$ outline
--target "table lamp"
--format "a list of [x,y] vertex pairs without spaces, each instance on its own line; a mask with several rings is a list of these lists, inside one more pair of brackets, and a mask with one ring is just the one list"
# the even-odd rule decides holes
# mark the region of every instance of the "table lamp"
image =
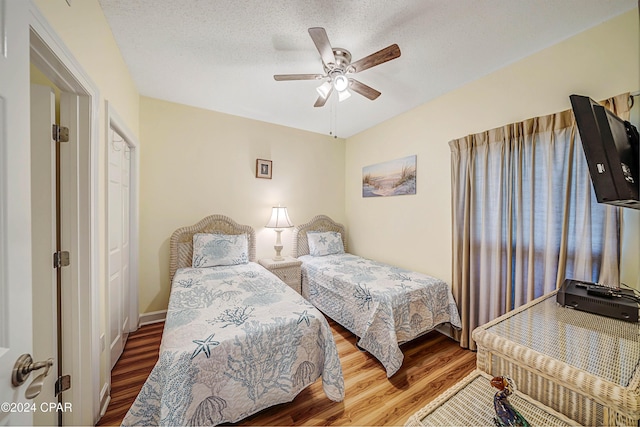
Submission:
[[275,261],[280,261],[284,259],[281,254],[283,247],[281,240],[281,233],[284,228],[294,227],[288,215],[287,208],[278,206],[279,207],[273,207],[272,210],[271,216],[268,222],[265,226],[267,228],[274,228],[274,230],[277,234],[276,243],[274,247],[277,255],[272,259]]

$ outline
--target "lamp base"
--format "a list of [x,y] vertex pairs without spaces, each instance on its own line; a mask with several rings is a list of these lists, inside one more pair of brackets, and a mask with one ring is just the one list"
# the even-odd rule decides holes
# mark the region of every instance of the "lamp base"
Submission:
[[276,256],[272,259],[275,261],[280,261],[284,260],[284,257],[281,256],[281,252],[283,248],[283,246],[281,245],[275,245],[274,248],[276,252]]

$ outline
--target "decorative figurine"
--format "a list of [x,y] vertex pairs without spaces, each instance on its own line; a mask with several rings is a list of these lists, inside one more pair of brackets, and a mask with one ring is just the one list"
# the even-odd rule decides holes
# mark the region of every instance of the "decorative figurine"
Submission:
[[491,385],[499,390],[494,397],[494,406],[497,416],[493,418],[497,427],[530,427],[530,424],[526,420],[511,404],[507,398],[515,391],[515,386],[510,377],[499,376],[492,378]]

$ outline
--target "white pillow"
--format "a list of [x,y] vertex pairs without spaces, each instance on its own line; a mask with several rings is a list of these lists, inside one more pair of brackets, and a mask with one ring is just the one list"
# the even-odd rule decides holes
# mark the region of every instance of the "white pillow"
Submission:
[[344,253],[344,247],[340,233],[332,231],[327,232],[307,232],[308,243],[311,256],[321,256]]
[[207,234],[199,233],[193,235],[193,248],[192,267],[197,268],[241,264],[248,263],[248,239],[246,234],[231,235],[221,234]]

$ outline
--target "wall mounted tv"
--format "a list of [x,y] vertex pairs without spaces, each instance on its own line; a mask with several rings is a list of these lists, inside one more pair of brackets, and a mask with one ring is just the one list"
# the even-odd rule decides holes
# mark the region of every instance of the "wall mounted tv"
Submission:
[[623,120],[604,107],[588,97],[579,95],[571,95],[570,99],[594,189],[598,202],[636,209],[640,209],[640,155],[638,131],[631,123]]

